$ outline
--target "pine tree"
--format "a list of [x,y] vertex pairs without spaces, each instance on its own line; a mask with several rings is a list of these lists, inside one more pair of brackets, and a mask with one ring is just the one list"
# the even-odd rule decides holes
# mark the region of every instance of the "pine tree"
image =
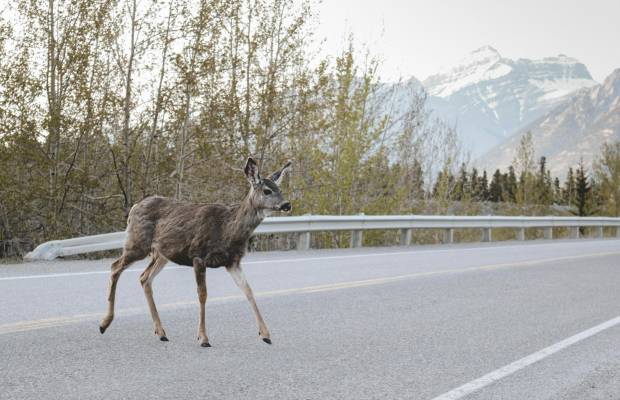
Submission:
[[489,187],[489,200],[493,202],[499,202],[503,200],[503,193],[502,182],[503,178],[501,173],[498,168],[493,175],[493,177]]
[[447,206],[447,201],[455,199],[454,198],[455,179],[454,176],[446,166],[443,170],[438,172],[437,178],[434,185],[433,192],[433,197],[441,202],[444,202]]
[[488,183],[487,173],[485,169],[482,176],[479,180],[478,183],[478,187],[476,191],[476,196],[479,200],[480,201],[488,201],[489,198]]
[[554,182],[553,189],[553,193],[554,203],[557,204],[561,204],[563,200],[563,196],[562,189],[560,185],[560,181],[558,177],[555,177]]
[[412,180],[411,184],[412,188],[412,192],[411,195],[412,199],[423,199],[425,195],[424,186],[424,180],[422,167],[419,161],[417,159],[413,161],[412,172]]
[[505,190],[506,196],[506,200],[510,202],[516,202],[517,184],[517,180],[514,168],[511,164],[508,169],[508,173],[506,179]]
[[469,185],[468,180],[466,168],[465,164],[463,163],[460,168],[454,192],[454,196],[455,200],[459,201],[464,200],[468,197],[467,190]]
[[477,194],[479,183],[480,178],[479,178],[477,169],[472,167],[472,171],[470,175],[470,182],[469,187],[470,197],[474,199],[479,200],[477,196]]
[[551,204],[553,199],[551,189],[551,179],[548,171],[546,165],[546,157],[542,156],[539,162],[539,169],[536,178],[536,183],[535,188],[536,192],[536,196],[538,204],[545,205]]
[[604,201],[602,194],[601,187],[594,176],[590,175],[589,179],[590,193],[588,204],[589,204],[589,215],[598,214],[600,209],[603,207]]
[[576,177],[575,182],[575,191],[574,204],[577,209],[576,215],[581,216],[586,216],[590,215],[590,206],[589,202],[590,200],[591,184],[588,179],[587,173],[584,166],[583,161],[581,161],[578,168]]
[[575,202],[575,191],[576,185],[574,171],[571,166],[568,171],[566,180],[564,184],[563,193],[562,191],[563,204],[568,206],[572,206]]

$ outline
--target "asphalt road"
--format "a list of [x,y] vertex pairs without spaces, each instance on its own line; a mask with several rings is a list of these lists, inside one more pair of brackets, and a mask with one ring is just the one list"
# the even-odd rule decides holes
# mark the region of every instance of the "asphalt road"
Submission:
[[170,342],[161,342],[155,337],[138,277],[146,262],[137,263],[122,275],[118,288],[116,318],[104,336],[99,333],[98,322],[105,310],[109,260],[47,262],[0,266],[0,399],[439,399],[620,399],[620,239],[548,241],[298,252],[258,253],[245,257],[244,269],[272,335],[273,346],[260,342],[249,306],[224,269],[208,271],[207,329],[212,348],[201,348],[196,340],[198,305],[192,270],[169,264],[154,282],[154,295]]

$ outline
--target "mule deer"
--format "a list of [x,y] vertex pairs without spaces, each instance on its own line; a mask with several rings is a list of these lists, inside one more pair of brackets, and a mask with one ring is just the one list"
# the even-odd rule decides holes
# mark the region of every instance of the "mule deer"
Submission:
[[154,324],[155,334],[163,341],[169,341],[162,326],[153,297],[152,282],[169,260],[180,265],[193,267],[196,281],[200,308],[198,338],[202,347],[210,347],[205,326],[205,305],[207,297],[206,268],[225,267],[247,298],[254,313],[261,339],[271,345],[270,334],[256,304],[252,290],[246,280],[240,264],[248,245],[248,241],[254,230],[271,211],[291,211],[291,204],[283,198],[279,186],[290,165],[290,161],[266,179],[260,177],[258,164],[250,157],[243,170],[251,186],[249,192],[241,204],[233,205],[189,203],[158,196],[146,198],[131,208],[128,218],[127,236],[122,255],[112,263],[108,294],[108,310],[100,325],[100,333],[104,333],[113,321],[116,286],[121,273],[134,262],[151,255],[151,261],[140,277],[141,282]]

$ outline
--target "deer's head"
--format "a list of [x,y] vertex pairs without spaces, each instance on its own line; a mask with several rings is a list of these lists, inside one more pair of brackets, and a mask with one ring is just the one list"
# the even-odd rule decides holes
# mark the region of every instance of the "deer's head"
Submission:
[[249,196],[250,202],[254,208],[268,215],[270,211],[283,211],[288,212],[292,209],[289,201],[285,200],[280,188],[281,181],[292,164],[290,160],[280,169],[273,173],[267,178],[261,178],[258,165],[251,156],[247,161],[244,171],[247,178],[251,185],[251,190]]

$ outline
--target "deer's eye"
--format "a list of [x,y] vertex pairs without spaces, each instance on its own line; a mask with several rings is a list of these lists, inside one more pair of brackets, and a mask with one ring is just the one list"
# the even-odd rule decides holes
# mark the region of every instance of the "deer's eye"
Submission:
[[263,192],[266,195],[271,195],[272,193],[272,191],[268,189],[264,189]]

